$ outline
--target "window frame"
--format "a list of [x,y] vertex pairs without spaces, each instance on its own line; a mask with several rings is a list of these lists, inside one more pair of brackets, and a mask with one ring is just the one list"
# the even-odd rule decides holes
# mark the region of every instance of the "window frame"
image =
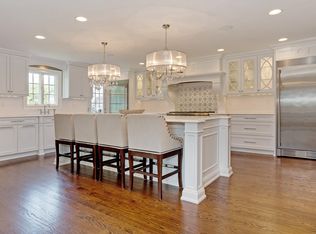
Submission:
[[[60,96],[61,92],[61,83],[62,71],[49,69],[45,68],[29,67],[28,78],[27,85],[28,83],[28,94],[24,99],[24,106],[27,108],[39,108],[43,107],[54,108],[58,107],[61,103],[61,100]],[[31,73],[38,73],[40,74],[39,81],[40,79],[39,85],[40,83],[40,95],[41,103],[39,104],[30,104],[28,103],[29,91],[29,74]],[[44,75],[51,75],[55,76],[54,92],[55,104],[44,104],[44,95],[45,97],[44,90]]]

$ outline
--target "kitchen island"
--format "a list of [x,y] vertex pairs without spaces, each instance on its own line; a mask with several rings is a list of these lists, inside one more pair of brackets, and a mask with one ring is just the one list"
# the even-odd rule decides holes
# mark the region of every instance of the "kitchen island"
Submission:
[[212,115],[208,117],[182,116],[165,116],[166,120],[172,133],[182,137],[184,141],[183,174],[183,188],[181,200],[198,204],[206,198],[205,191],[205,187],[221,176],[228,177],[232,176],[232,171],[230,153],[230,117],[225,115]]

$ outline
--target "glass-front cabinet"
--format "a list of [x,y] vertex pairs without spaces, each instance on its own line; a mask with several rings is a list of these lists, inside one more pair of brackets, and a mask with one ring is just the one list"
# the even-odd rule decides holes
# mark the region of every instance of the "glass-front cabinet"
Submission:
[[260,55],[249,57],[241,57],[233,59],[226,60],[225,64],[226,76],[227,74],[226,89],[228,94],[257,93],[261,93],[265,92],[267,93],[271,93],[273,88],[273,56],[269,54]]
[[162,99],[164,95],[163,94],[163,82],[164,81],[155,79],[150,72],[145,71],[141,72],[136,72],[135,75],[136,98],[139,99]]

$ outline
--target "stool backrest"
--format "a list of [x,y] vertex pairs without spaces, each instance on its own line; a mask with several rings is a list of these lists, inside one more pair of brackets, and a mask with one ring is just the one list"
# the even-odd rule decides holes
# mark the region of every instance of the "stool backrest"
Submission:
[[73,141],[75,140],[74,129],[74,124],[73,115],[71,114],[56,114],[54,115],[55,135],[55,139],[58,140],[62,140]]
[[75,114],[74,117],[75,138],[75,142],[80,142],[92,144],[97,144],[97,135],[96,122],[96,118],[94,114]]
[[96,115],[97,122],[97,126],[98,144],[100,145],[104,145],[116,147],[121,148],[125,148],[128,146],[127,135],[127,127],[126,116],[125,116],[121,114],[100,114]]
[[165,120],[163,116],[159,114],[137,114],[133,115],[127,115],[128,137],[129,150],[130,149],[156,152],[160,153],[172,150],[181,147],[181,142],[172,138],[170,134],[169,129]]

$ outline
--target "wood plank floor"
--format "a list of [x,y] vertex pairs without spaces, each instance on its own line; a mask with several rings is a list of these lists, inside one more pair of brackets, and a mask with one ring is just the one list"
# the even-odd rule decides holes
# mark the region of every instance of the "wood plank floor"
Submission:
[[0,167],[0,233],[130,233],[265,233],[283,233],[287,234],[316,233],[316,161],[236,154],[232,156],[234,174],[230,179],[220,178],[206,188],[207,198],[199,206],[179,201],[179,190],[171,186],[164,186],[163,191],[164,199],[161,203],[157,198],[157,186],[148,184],[139,179],[135,180],[135,190],[131,192],[121,189],[115,173],[109,172],[105,173],[103,182],[95,182],[90,177],[92,170],[87,167],[82,170],[82,176],[72,176],[69,172],[69,166],[63,166],[58,173],[54,170],[53,157]]

